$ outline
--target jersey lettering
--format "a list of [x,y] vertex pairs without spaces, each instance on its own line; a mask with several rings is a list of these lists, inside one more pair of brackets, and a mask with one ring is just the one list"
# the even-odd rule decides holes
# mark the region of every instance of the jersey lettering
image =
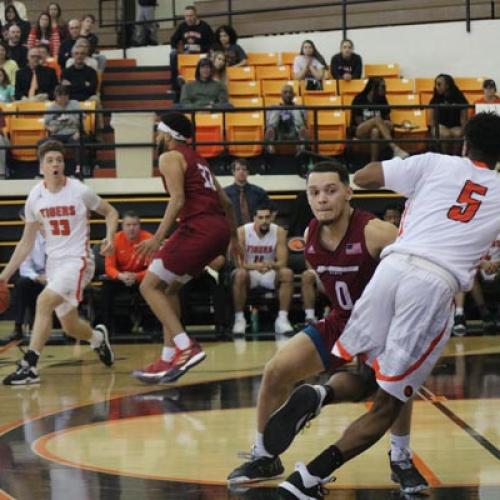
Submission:
[[51,234],[54,236],[66,236],[70,235],[70,227],[69,220],[65,219],[51,219],[49,221],[51,228]]
[[204,181],[204,187],[211,190],[216,191],[216,187],[211,173],[208,167],[198,163],[197,166]]
[[466,206],[454,205],[448,210],[448,218],[459,222],[466,223],[470,222],[474,217],[478,210],[482,202],[482,201],[472,197],[473,193],[483,197],[489,189],[486,187],[468,180],[464,185],[457,199],[457,202]]

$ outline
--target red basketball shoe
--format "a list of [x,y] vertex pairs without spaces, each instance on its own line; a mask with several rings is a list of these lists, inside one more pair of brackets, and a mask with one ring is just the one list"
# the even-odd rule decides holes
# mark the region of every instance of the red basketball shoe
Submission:
[[160,383],[165,384],[170,383],[175,381],[186,373],[192,368],[201,362],[206,358],[206,354],[198,343],[191,340],[191,343],[189,347],[183,350],[178,349],[172,361],[172,366],[168,372],[161,377]]
[[155,384],[159,383],[162,378],[171,370],[175,356],[172,360],[168,362],[163,360],[160,358],[155,361],[144,369],[142,370],[135,370],[132,374],[133,376],[142,382],[148,384]]

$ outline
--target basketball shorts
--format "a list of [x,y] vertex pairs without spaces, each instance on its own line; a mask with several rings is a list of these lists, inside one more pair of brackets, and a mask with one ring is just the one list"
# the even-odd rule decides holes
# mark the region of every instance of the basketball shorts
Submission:
[[47,288],[59,295],[64,299],[63,303],[56,307],[55,311],[58,317],[63,317],[73,309],[76,308],[81,301],[83,296],[83,291],[90,282],[94,275],[95,265],[93,257],[69,257],[62,259],[48,259],[46,268]]
[[416,256],[394,253],[383,259],[361,297],[354,306],[351,317],[343,333],[334,346],[333,354],[348,360],[357,355],[374,369],[378,385],[385,391],[404,402],[412,397],[431,372],[449,338],[453,322],[454,304],[453,299],[459,288],[456,280],[448,271],[425,259]]
[[250,281],[250,288],[253,289],[258,287],[262,287],[271,290],[275,290],[276,286],[276,270],[271,270],[264,273],[255,270],[251,270],[248,272]]
[[149,271],[153,273],[163,281],[169,284],[174,281],[178,281],[184,284],[194,277],[198,276],[210,262],[218,256],[225,255],[229,244],[230,236],[229,225],[225,216],[199,216],[187,222],[181,224],[165,242],[155,255],[149,267]]
[[333,347],[341,335],[347,322],[347,318],[339,316],[334,309],[331,314],[312,325],[307,326],[303,331],[308,336],[314,344],[322,360],[325,370],[332,373],[344,365],[347,361],[332,354]]

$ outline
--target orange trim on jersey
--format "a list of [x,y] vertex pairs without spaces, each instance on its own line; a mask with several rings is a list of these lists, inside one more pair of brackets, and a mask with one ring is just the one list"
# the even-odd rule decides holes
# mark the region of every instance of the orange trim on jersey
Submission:
[[83,265],[79,272],[79,276],[78,281],[76,293],[76,298],[78,302],[81,302],[82,298],[82,293],[81,286],[83,278],[83,275],[87,267],[87,259],[83,257],[81,257],[82,261],[83,261]]
[[346,349],[340,341],[341,340],[337,340],[335,344],[342,358],[347,361],[352,361],[353,357]]
[[401,217],[400,224],[398,230],[398,236],[400,236],[403,234],[404,230],[404,226],[410,205],[410,204],[411,203],[407,202],[404,209]]
[[436,336],[422,356],[402,374],[393,376],[385,375],[381,373],[379,364],[377,359],[374,360],[372,367],[375,372],[377,380],[392,382],[397,382],[402,380],[418,369],[433,351],[442,338],[446,330],[448,320],[447,318],[445,325],[439,334]]
[[485,169],[489,169],[488,165],[485,162],[477,160],[471,160],[471,161],[476,167]]

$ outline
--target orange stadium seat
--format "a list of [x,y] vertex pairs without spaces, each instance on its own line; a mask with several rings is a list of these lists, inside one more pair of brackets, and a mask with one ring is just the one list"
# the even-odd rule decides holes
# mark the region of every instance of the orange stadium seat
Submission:
[[414,91],[414,80],[409,79],[390,78],[386,80],[386,92],[389,94],[412,94]]
[[19,161],[37,161],[36,143],[46,136],[46,131],[42,117],[35,118],[31,117],[12,117],[10,121],[10,138],[12,146],[19,146],[28,145],[33,146],[28,149],[11,149],[12,158]]
[[278,65],[278,53],[253,53],[249,52],[247,55],[247,64],[256,66],[261,65]]
[[300,54],[296,52],[282,52],[281,55],[281,64],[285,64],[293,66],[295,58],[295,57]]
[[179,74],[187,81],[191,81],[195,80],[196,67],[190,66],[179,67]]
[[386,78],[400,78],[400,69],[399,64],[364,64],[364,72],[365,78],[374,77],[374,76]]
[[416,94],[387,94],[386,96],[389,104],[392,105],[416,105],[416,106],[420,105],[420,96]]
[[[343,100],[341,96],[329,95],[304,95],[304,101],[305,105],[310,106],[335,106],[343,104]],[[308,111],[308,124],[311,125],[314,123],[314,111]]]
[[263,100],[261,97],[231,97],[230,100],[231,104],[236,107],[253,107],[262,106],[264,105]]
[[[226,114],[226,126],[227,140],[231,142],[246,141],[255,141],[262,142],[264,135],[263,122],[264,124],[264,116],[263,112],[235,112]],[[263,149],[261,144],[239,145],[236,144],[229,146],[228,150],[231,155],[242,157],[251,157],[260,155]]]
[[207,57],[207,56],[206,52],[202,54],[178,54],[178,65],[179,69],[183,67],[189,66],[192,67],[196,67],[200,59]]
[[[21,113],[28,113],[34,111],[41,112],[45,112],[54,102],[48,101],[41,102],[23,101],[17,101],[17,111]],[[43,118],[43,115],[39,114],[38,115],[20,114],[19,116],[26,118],[30,116],[36,118]]]
[[[223,141],[223,120],[222,113],[195,113],[195,141],[204,142],[219,142]],[[219,144],[214,144],[210,145],[196,145],[196,151],[205,158],[213,158],[218,156],[224,151],[224,146]]]
[[368,80],[366,79],[354,79],[349,81],[343,80],[339,80],[339,93],[341,96],[350,95],[356,95],[360,93],[364,88]]
[[415,78],[415,93],[419,94],[422,92],[428,92],[432,93],[434,89],[434,78]]
[[229,80],[247,81],[251,81],[255,80],[255,68],[252,66],[233,66],[227,68],[226,72]]
[[228,92],[229,96],[261,97],[260,82],[252,81],[228,81]]
[[299,93],[299,82],[295,80],[262,80],[261,83],[262,95],[265,96],[273,95],[280,96],[282,89],[285,84],[293,86],[294,92],[297,96]]
[[483,77],[456,77],[454,79],[456,84],[462,92],[478,92],[482,94],[483,90],[483,85],[485,78]]
[[[395,126],[395,139],[399,138],[426,139],[428,130],[425,110],[400,109],[393,109],[391,112],[391,120]],[[414,153],[421,152],[426,149],[427,145],[425,142],[419,142],[417,143],[402,143],[401,147],[410,153]]]
[[306,90],[306,84],[305,80],[300,80],[301,95],[337,95],[337,80],[329,80],[327,79],[322,81],[322,90]]
[[[420,101],[422,105],[428,105],[433,97],[433,93],[431,92],[421,92],[420,95]],[[430,126],[431,124],[431,119],[432,111],[429,107],[425,109],[426,121],[427,125]]]
[[[322,111],[318,112],[318,140],[340,140],[342,141],[346,139],[346,124],[347,117],[345,112],[338,110],[340,111]],[[320,154],[325,155],[337,156],[343,153],[345,149],[345,143],[341,142],[342,143],[324,144],[320,144],[318,150]],[[314,140],[314,129],[311,125],[310,129],[311,136]]]
[[257,80],[291,80],[291,73],[290,66],[286,65],[280,66],[256,66],[256,74]]
[[[0,103],[0,109],[3,113],[12,112],[16,112],[17,110],[17,102],[12,102],[14,103]],[[11,118],[15,115],[6,115],[4,116],[5,122],[5,127],[4,132],[10,133],[10,122]]]

